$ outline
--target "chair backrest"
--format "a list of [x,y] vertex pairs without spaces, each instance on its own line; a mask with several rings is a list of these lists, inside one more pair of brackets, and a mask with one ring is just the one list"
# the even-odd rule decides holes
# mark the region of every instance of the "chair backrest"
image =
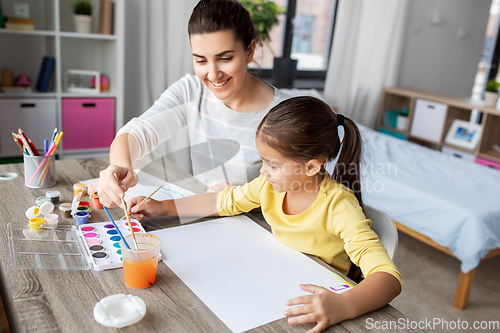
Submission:
[[364,205],[364,209],[366,217],[372,221],[372,229],[378,235],[381,242],[386,249],[390,258],[394,260],[394,257],[398,242],[398,236],[397,229],[394,222],[388,215],[381,211],[367,205]]

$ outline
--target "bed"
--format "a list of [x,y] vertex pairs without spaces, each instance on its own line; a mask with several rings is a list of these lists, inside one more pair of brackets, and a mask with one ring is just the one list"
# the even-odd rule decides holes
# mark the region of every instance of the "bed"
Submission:
[[362,183],[364,203],[387,213],[396,223],[398,229],[432,246],[457,258],[461,263],[461,271],[454,303],[455,308],[466,309],[475,270],[481,260],[500,254],[500,172],[469,161],[465,161],[450,155],[380,133],[359,124],[364,142],[364,158],[362,169]]

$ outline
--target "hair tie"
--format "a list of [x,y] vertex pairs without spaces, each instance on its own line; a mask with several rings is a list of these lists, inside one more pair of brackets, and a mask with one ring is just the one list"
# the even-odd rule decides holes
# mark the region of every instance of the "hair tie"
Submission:
[[337,118],[338,126],[342,126],[344,125],[344,121],[345,117],[341,114],[337,113]]

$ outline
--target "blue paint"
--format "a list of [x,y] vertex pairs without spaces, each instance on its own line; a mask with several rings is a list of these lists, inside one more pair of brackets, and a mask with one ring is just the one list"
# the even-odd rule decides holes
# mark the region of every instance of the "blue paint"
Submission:
[[119,236],[112,236],[110,239],[111,241],[116,242],[120,241],[121,239],[121,237]]
[[[107,234],[112,235],[117,235],[118,233],[118,231],[116,230],[109,230],[108,229]],[[119,237],[118,235],[117,237]]]

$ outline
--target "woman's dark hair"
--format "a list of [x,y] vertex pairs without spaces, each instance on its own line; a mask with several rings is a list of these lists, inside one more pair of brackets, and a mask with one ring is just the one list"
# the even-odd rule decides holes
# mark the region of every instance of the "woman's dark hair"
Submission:
[[338,132],[339,121],[342,117],[337,115],[325,102],[313,97],[295,97],[283,101],[271,109],[258,126],[256,135],[270,147],[277,150],[286,157],[296,161],[304,162],[321,157],[325,158],[327,162],[333,160],[339,155],[331,178],[352,189],[362,208],[360,176],[361,144],[361,137],[355,122],[343,116],[344,137],[341,143]]
[[196,34],[206,34],[221,31],[232,31],[235,39],[241,43],[246,51],[250,46],[252,41],[257,39],[257,34],[249,12],[236,0],[201,0],[193,9],[188,25],[188,32],[189,36]]

